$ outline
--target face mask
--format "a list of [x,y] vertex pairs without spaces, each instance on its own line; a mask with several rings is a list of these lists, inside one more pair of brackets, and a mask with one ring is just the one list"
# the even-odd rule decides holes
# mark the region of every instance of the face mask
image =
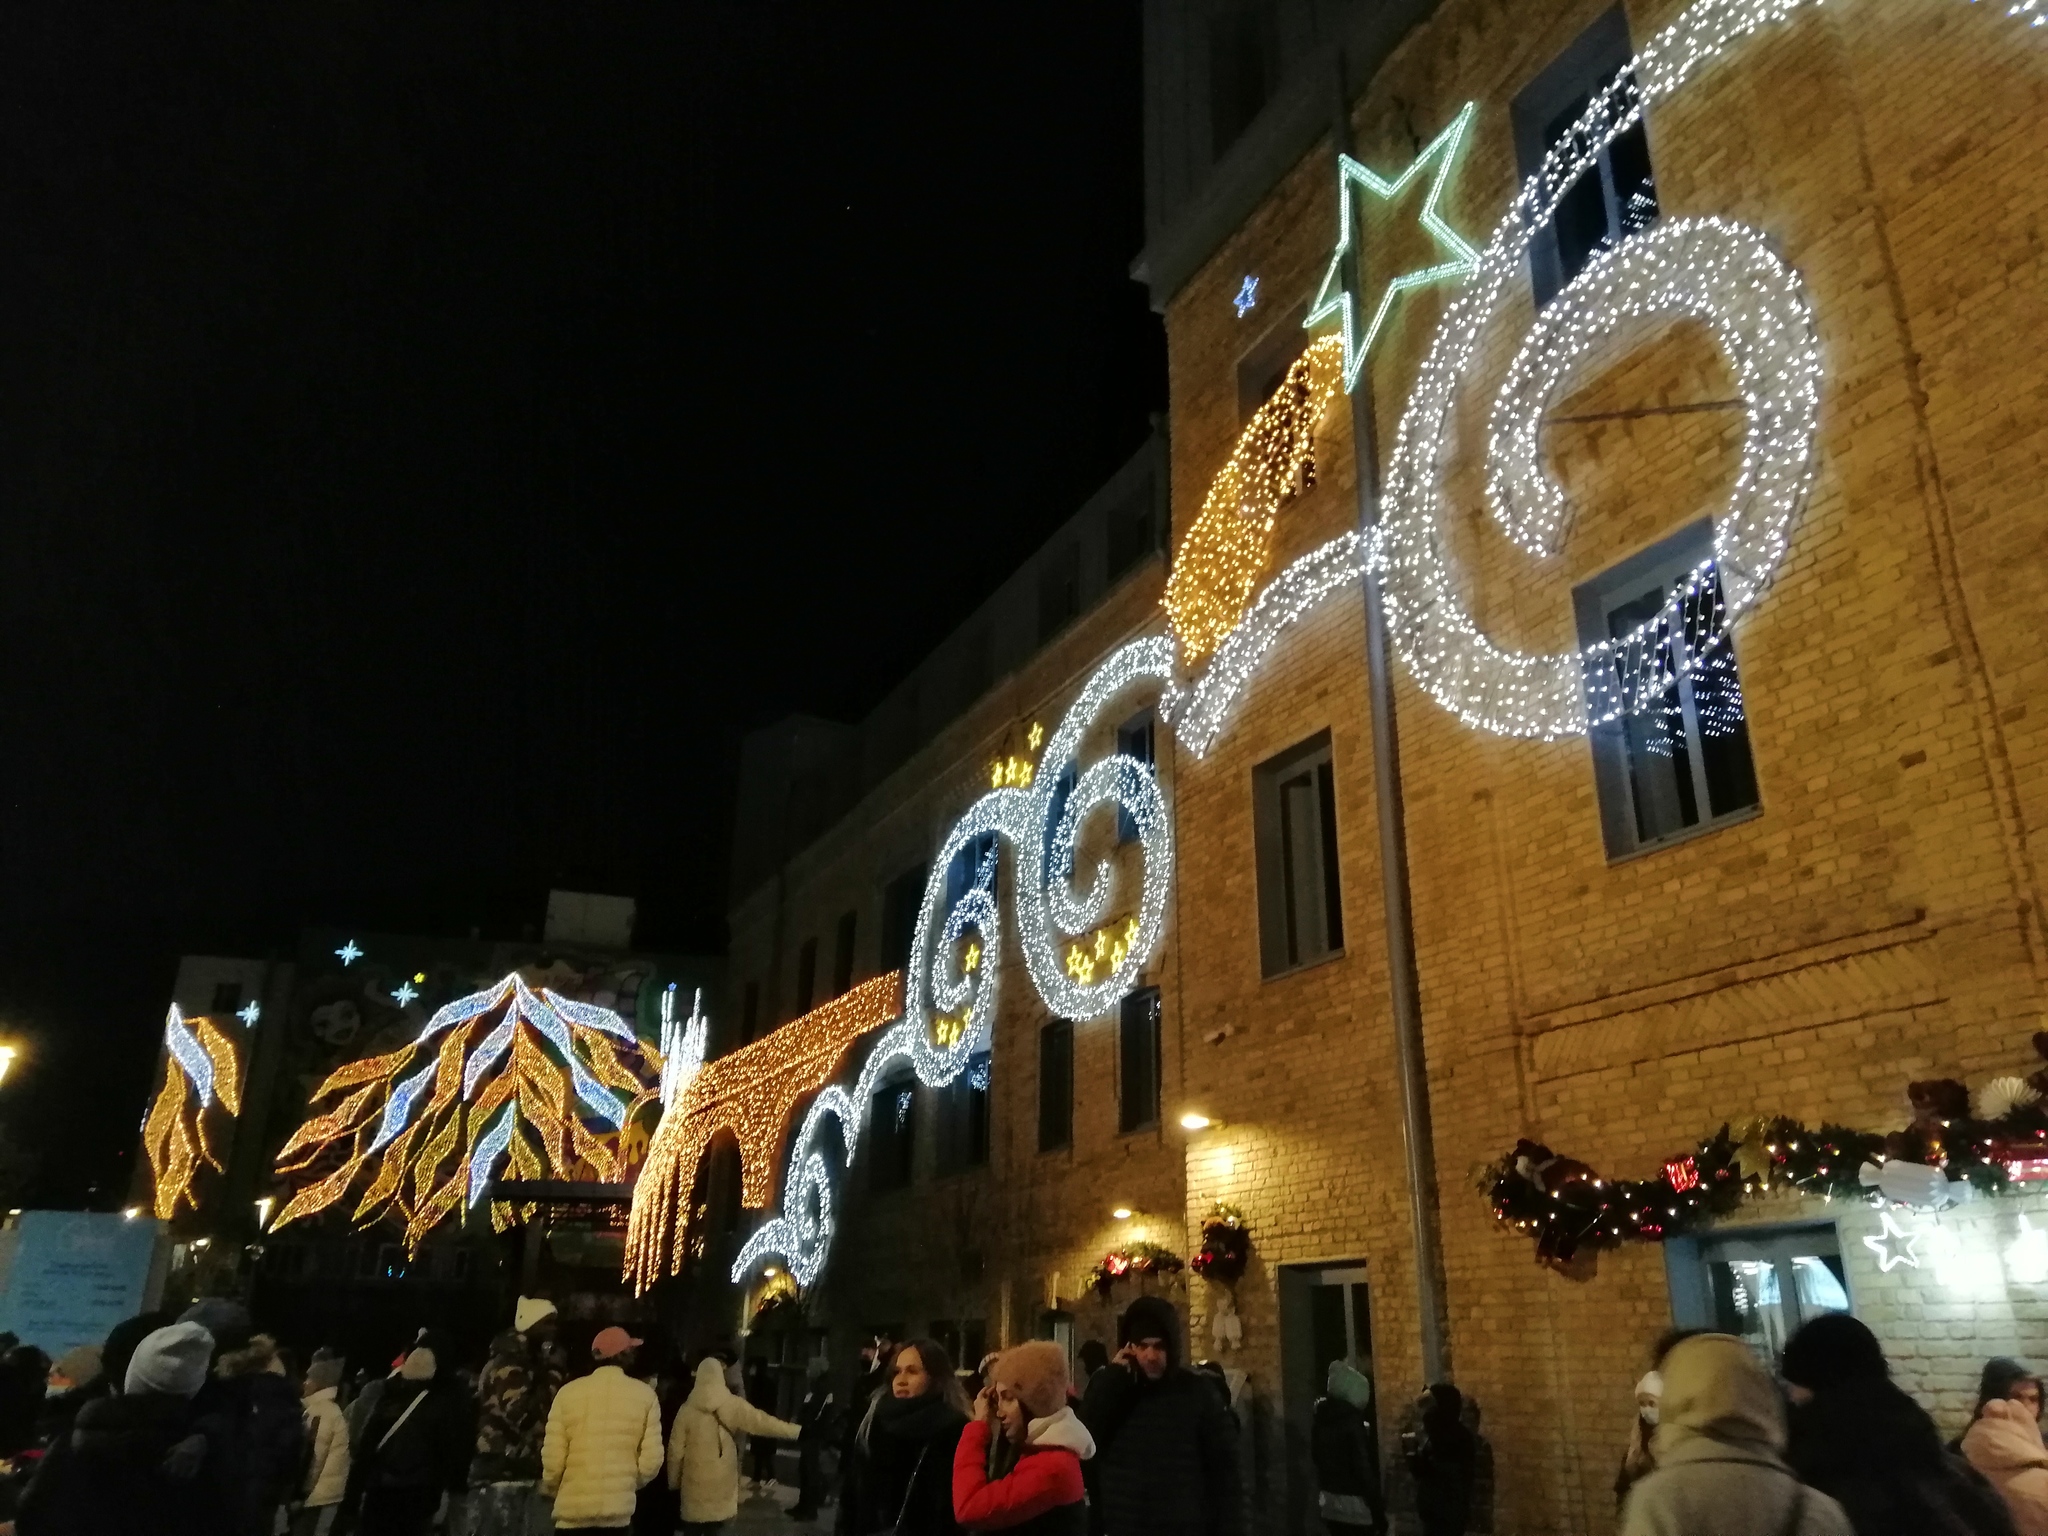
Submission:
[[1660,1405],[1654,1402],[1646,1405],[1639,1405],[1639,1416],[1645,1424],[1654,1427],[1658,1426],[1660,1415]]

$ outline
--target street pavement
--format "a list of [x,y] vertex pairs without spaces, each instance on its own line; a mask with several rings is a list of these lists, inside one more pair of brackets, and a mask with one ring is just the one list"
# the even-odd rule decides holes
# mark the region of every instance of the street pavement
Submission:
[[737,1518],[726,1529],[733,1536],[794,1536],[807,1532],[827,1536],[833,1530],[837,1515],[836,1504],[827,1504],[814,1523],[792,1521],[785,1513],[795,1503],[797,1492],[794,1482],[777,1483],[773,1495],[743,1497]]

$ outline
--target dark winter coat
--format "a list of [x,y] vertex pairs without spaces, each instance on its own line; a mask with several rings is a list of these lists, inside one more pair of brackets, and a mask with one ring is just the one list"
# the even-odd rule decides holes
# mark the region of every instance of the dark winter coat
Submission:
[[[360,1491],[413,1489],[460,1493],[465,1489],[475,1424],[466,1396],[453,1381],[420,1383],[391,1378],[364,1427],[360,1451],[351,1468],[351,1481]],[[407,1410],[417,1396],[422,1399],[408,1416]]]
[[201,1417],[187,1399],[148,1393],[102,1397],[82,1407],[67,1436],[54,1443],[22,1498],[15,1518],[18,1536],[218,1536],[231,1529],[240,1489],[224,1453],[226,1425]]
[[239,1492],[233,1530],[240,1536],[270,1536],[276,1509],[295,1494],[305,1465],[306,1431],[301,1398],[284,1376],[268,1371],[209,1380],[192,1402],[194,1412],[202,1419],[227,1426],[227,1435],[221,1453]]
[[1244,1528],[1238,1467],[1235,1418],[1212,1382],[1174,1363],[1157,1382],[1115,1362],[1090,1378],[1080,1413],[1096,1444],[1094,1488],[1100,1499],[1100,1528],[1110,1536],[1237,1536]]
[[2011,1519],[1999,1495],[1942,1445],[1932,1418],[1909,1396],[1889,1380],[1863,1380],[1824,1390],[1792,1411],[1787,1461],[1803,1481],[1838,1500],[1858,1536],[2012,1536]]
[[968,1420],[937,1393],[903,1400],[885,1393],[876,1401],[874,1412],[855,1443],[859,1474],[850,1484],[854,1500],[851,1530],[859,1536],[896,1527],[906,1536],[955,1536],[959,1529],[952,1512],[952,1476],[956,1447]]
[[1345,1508],[1347,1517],[1352,1509],[1362,1508],[1366,1519],[1352,1519],[1350,1523],[1385,1529],[1384,1506],[1379,1475],[1367,1417],[1359,1407],[1335,1397],[1323,1397],[1314,1406],[1309,1435],[1319,1493],[1336,1498],[1323,1500],[1325,1520],[1334,1518],[1332,1507]]
[[1416,1489],[1417,1515],[1426,1536],[1453,1536],[1466,1530],[1470,1521],[1478,1459],[1478,1442],[1461,1420],[1462,1397],[1455,1388],[1441,1384],[1430,1388],[1431,1404],[1424,1414],[1416,1446],[1408,1458]]

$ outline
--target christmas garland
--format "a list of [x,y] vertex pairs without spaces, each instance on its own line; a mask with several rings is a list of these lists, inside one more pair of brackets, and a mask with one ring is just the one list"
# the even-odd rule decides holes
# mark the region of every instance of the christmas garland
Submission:
[[[1906,1088],[1914,1119],[1904,1129],[1881,1135],[1823,1122],[1816,1130],[1788,1117],[1757,1119],[1734,1131],[1726,1124],[1688,1153],[1667,1160],[1659,1176],[1644,1180],[1604,1180],[1589,1166],[1526,1139],[1479,1176],[1498,1221],[1534,1237],[1538,1262],[1563,1265],[1580,1249],[1614,1247],[1630,1242],[1659,1242],[1700,1229],[1755,1196],[1786,1189],[1829,1199],[1866,1199],[1938,1207],[2005,1190],[2015,1178],[2048,1176],[2048,1066],[2026,1079],[2002,1076],[1984,1085],[1973,1107],[1969,1089],[1953,1078],[1913,1082]],[[2048,1031],[2033,1036],[2036,1052],[2048,1062]]]
[[1186,1267],[1181,1258],[1159,1244],[1139,1240],[1107,1253],[1090,1273],[1091,1285],[1098,1295],[1106,1299],[1117,1281],[1132,1275],[1165,1274],[1178,1273]]

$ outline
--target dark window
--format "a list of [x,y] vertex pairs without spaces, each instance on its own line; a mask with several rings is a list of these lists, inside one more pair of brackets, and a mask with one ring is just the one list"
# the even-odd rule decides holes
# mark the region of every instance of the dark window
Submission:
[[[1723,630],[1725,612],[1718,575],[1712,569],[1712,521],[1702,520],[1574,590],[1574,601],[1582,646],[1637,635],[1640,640],[1588,661],[1589,711],[1595,719],[1633,701],[1637,706],[1589,731],[1608,856],[1620,857],[1756,811],[1759,797],[1733,643]],[[1649,661],[1648,688],[1642,687],[1643,660]]]
[[962,1322],[962,1353],[958,1358],[965,1368],[977,1368],[987,1352],[987,1325],[985,1319],[967,1319]]
[[[1641,118],[1604,148],[1560,200],[1550,225],[1530,246],[1531,276],[1538,305],[1545,303],[1583,269],[1593,256],[1654,222],[1659,211],[1645,126]],[[1564,144],[1592,99],[1620,75],[1633,54],[1624,16],[1618,7],[1600,17],[1515,97],[1511,112],[1522,178],[1535,174],[1550,151]]]
[[836,928],[833,980],[833,992],[835,996],[843,994],[851,987],[854,970],[854,949],[857,915],[853,909],[841,914]]
[[749,1043],[755,1038],[759,1023],[760,988],[758,982],[750,981],[744,985],[741,1032],[741,1044]]
[[815,937],[805,939],[800,947],[797,961],[795,1013],[799,1016],[810,1011],[815,991],[818,943]]
[[704,1170],[704,1205],[708,1213],[708,1225],[711,1231],[721,1234],[730,1234],[739,1226],[743,1188],[743,1169],[739,1145],[728,1136],[714,1145]]
[[1211,146],[1214,157],[1220,160],[1262,111],[1276,84],[1279,51],[1276,7],[1271,0],[1212,0],[1209,18],[1210,106]]
[[216,1014],[232,1014],[240,1008],[242,1000],[242,984],[238,981],[224,981],[215,983],[211,1011]]
[[1157,988],[1146,987],[1127,995],[1121,1003],[1119,1025],[1119,1130],[1126,1133],[1155,1126],[1159,1119],[1161,1060],[1160,1031],[1160,995]]
[[1044,558],[1038,573],[1039,641],[1044,643],[1071,622],[1080,612],[1079,548],[1077,544],[1069,543],[1048,553]]
[[[1149,710],[1131,718],[1118,728],[1117,753],[1135,759],[1149,767],[1154,766],[1154,718]],[[1118,841],[1122,843],[1133,841],[1138,837],[1137,823],[1120,805],[1117,811]]]
[[1281,315],[1272,327],[1238,362],[1236,376],[1240,421],[1246,421],[1280,389],[1292,364],[1302,355],[1313,336],[1301,324],[1305,310],[1298,308],[1291,313]]
[[388,1280],[402,1280],[406,1278],[408,1266],[404,1246],[396,1243],[383,1243],[376,1250],[375,1272],[376,1278]]
[[922,899],[926,875],[925,866],[920,863],[902,873],[886,887],[883,896],[883,915],[881,963],[883,970],[901,969],[907,966]]
[[1044,857],[1043,881],[1049,883],[1054,876],[1054,832],[1058,827],[1078,778],[1077,766],[1070,760],[1055,781],[1050,799],[1050,808],[1046,823],[1047,833]]
[[1333,766],[1328,732],[1323,732],[1254,769],[1254,814],[1263,972],[1269,977],[1343,949],[1343,935]]
[[1148,477],[1130,502],[1112,509],[1105,518],[1106,578],[1111,584],[1159,547],[1158,519],[1153,502],[1153,485]]
[[1073,1119],[1073,1023],[1067,1020],[1054,1019],[1041,1026],[1039,1042],[1038,1109],[1038,1151],[1045,1152],[1071,1146]]
[[983,1052],[971,1057],[963,1073],[938,1093],[938,1160],[942,1172],[987,1165],[989,1157],[989,1116],[990,1054]]
[[880,1193],[909,1187],[912,1180],[917,1096],[914,1080],[906,1077],[882,1085],[871,1099],[869,1135],[874,1139],[870,1175],[870,1188]]

